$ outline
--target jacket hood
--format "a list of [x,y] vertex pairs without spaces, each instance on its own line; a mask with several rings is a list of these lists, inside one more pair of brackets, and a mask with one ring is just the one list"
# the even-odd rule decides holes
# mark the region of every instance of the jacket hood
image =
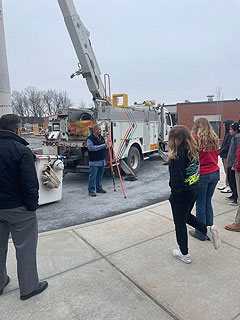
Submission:
[[26,145],[30,144],[28,142],[14,133],[10,131],[0,129],[0,139],[4,139],[13,140],[17,141],[26,146]]
[[234,137],[234,139],[239,139],[240,137],[240,133],[237,133]]
[[225,126],[226,134],[229,132],[230,126],[233,122],[234,124],[234,121],[230,119],[224,121]]

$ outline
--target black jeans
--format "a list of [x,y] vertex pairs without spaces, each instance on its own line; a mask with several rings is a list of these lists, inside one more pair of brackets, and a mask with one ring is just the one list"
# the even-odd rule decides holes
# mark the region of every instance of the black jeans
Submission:
[[236,202],[238,198],[237,189],[235,175],[235,170],[231,170],[230,166],[229,168],[228,166],[227,172],[227,176],[229,183],[229,185],[232,191],[232,195],[235,201],[236,199]]
[[176,236],[177,242],[182,253],[184,255],[188,254],[188,239],[186,223],[198,230],[202,233],[206,235],[207,231],[206,225],[200,222],[195,216],[191,214],[193,207],[198,195],[198,189],[193,189],[195,190],[184,191],[179,195],[171,195],[169,199],[171,205],[173,216],[175,226]]

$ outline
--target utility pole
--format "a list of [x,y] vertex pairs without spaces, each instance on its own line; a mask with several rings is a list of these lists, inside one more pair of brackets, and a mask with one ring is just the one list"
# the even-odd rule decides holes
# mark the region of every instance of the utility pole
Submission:
[[9,77],[7,59],[6,46],[4,28],[3,13],[2,0],[0,0],[0,116],[4,115],[5,114],[12,113],[11,99],[11,95]]

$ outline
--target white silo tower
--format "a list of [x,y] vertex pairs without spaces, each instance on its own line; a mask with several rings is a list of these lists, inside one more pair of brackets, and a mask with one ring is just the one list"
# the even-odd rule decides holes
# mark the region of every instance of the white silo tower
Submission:
[[11,101],[11,97],[10,86],[8,68],[7,59],[6,46],[5,39],[4,26],[3,15],[2,0],[0,0],[0,116],[1,116],[8,113],[12,113]]

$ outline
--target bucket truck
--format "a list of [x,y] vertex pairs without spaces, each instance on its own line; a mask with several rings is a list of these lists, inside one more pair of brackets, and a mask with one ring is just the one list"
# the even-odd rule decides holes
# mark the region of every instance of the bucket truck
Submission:
[[102,129],[103,135],[106,135],[106,128],[110,128],[111,132],[111,136],[118,161],[126,160],[128,166],[132,171],[137,172],[140,167],[141,160],[148,159],[151,154],[160,152],[164,156],[165,145],[167,144],[169,132],[172,126],[171,116],[167,109],[162,106],[157,106],[155,101],[146,101],[128,106],[128,94],[114,94],[110,98],[110,88],[106,88],[109,83],[109,76],[105,75],[103,84],[101,77],[101,72],[96,59],[90,40],[90,33],[84,25],[76,11],[74,4],[72,0],[58,0],[59,5],[70,37],[79,61],[78,70],[71,75],[71,79],[75,76],[81,75],[85,78],[88,88],[92,95],[94,106],[93,110],[69,110],[71,109],[58,110],[57,114],[50,120],[49,125],[50,134],[43,147],[44,153],[48,154],[53,153],[65,156],[66,159],[65,168],[70,171],[75,171],[79,172],[84,171],[88,168],[88,151],[86,147],[86,139],[89,133],[88,129],[96,122],[102,125]]

